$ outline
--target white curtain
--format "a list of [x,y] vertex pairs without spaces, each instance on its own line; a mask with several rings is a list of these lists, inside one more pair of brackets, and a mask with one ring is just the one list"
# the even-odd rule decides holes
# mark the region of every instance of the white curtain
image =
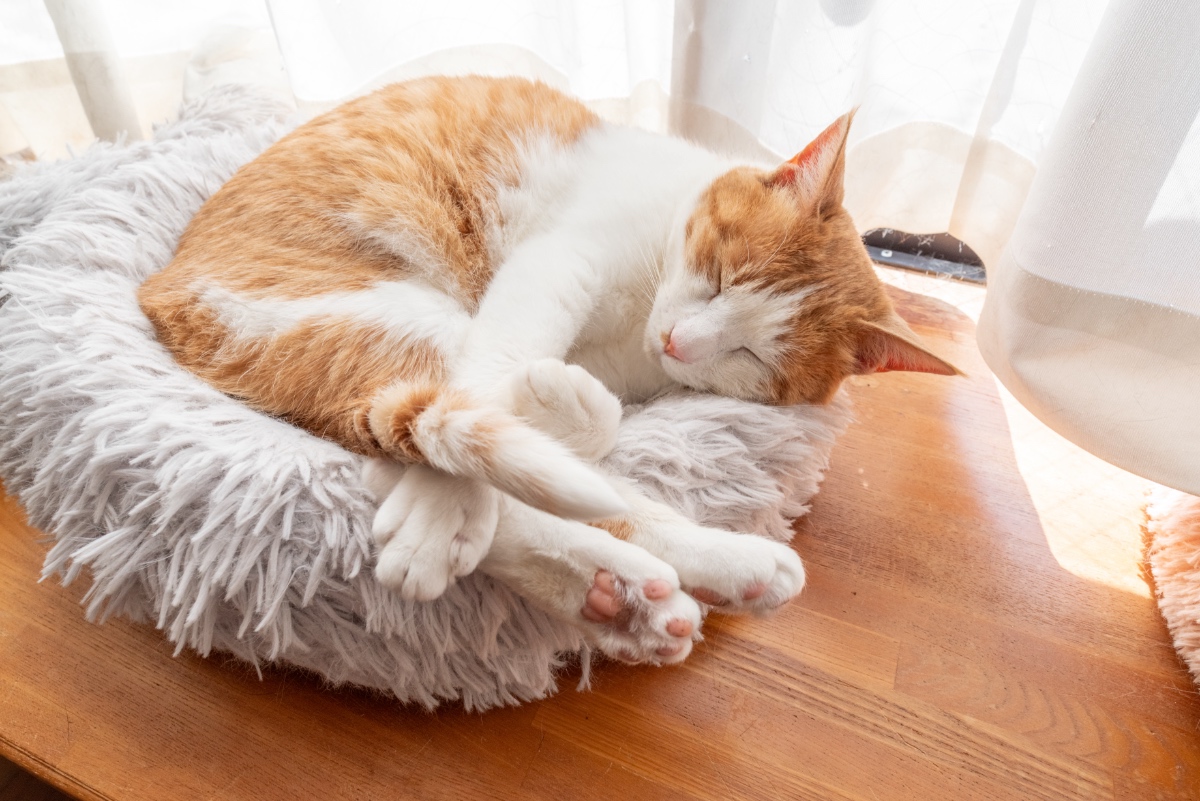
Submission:
[[[1200,30],[1200,4],[1190,0],[413,0],[204,0],[91,0],[107,18],[142,127],[166,116],[167,104],[221,80],[243,80],[273,87],[308,114],[387,81],[429,73],[519,74],[539,78],[582,97],[608,118],[680,135],[751,158],[775,159],[794,153],[836,116],[859,105],[848,158],[847,203],[861,229],[889,226],[919,233],[949,231],[971,244],[989,266],[990,284],[979,343],[1000,380],[1048,424],[1107,459],[1161,482],[1200,494],[1200,278],[1194,265],[1200,219],[1200,141],[1193,129],[1200,96],[1200,60],[1191,52]],[[70,101],[62,51],[43,5],[33,0],[0,3],[0,153],[27,147],[42,155],[87,137],[77,99],[70,125],[51,119]],[[44,86],[28,85],[35,72]]]
[[[194,92],[226,79],[254,82],[286,93],[287,80],[272,34],[267,8],[258,0],[0,0],[0,157],[25,151],[39,158],[61,158],[88,145],[101,131],[94,131],[73,80],[71,62],[117,62],[117,76],[137,118],[135,136],[149,136],[152,125],[174,116],[187,87]],[[62,39],[47,6],[55,6],[82,29]],[[104,31],[94,31],[92,23],[97,16]],[[96,52],[97,46],[110,48],[109,52]]]
[[1092,452],[1131,471],[1193,494],[1200,494],[1200,124],[1200,64],[1196,43],[1200,28],[1200,4],[1193,0],[1135,1],[1114,2],[1102,22],[1044,152],[1024,208],[1001,261],[993,271],[978,334],[981,349],[996,374],[1022,402],[1050,426]]

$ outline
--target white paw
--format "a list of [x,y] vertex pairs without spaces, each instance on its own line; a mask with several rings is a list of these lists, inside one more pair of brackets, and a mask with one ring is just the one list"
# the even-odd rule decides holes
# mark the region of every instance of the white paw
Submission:
[[373,534],[379,547],[375,570],[377,580],[407,599],[430,600],[439,597],[454,580],[473,571],[491,544],[497,524],[499,497],[495,490],[472,480],[452,476],[418,464],[408,468],[377,511],[373,525]]
[[620,402],[601,382],[580,366],[566,364],[558,359],[542,359],[526,364],[513,376],[511,387],[514,412],[530,421],[535,427],[559,440],[584,459],[595,461],[607,455],[615,445],[621,414]]
[[719,612],[767,611],[782,605],[800,593],[805,583],[805,572],[800,558],[789,546],[757,536],[696,527],[671,556],[659,554],[677,569],[682,584],[694,598],[712,606]]

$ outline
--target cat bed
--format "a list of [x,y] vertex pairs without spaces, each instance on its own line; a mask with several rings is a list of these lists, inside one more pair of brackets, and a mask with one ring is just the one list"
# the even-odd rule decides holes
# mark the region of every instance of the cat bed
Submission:
[[1196,684],[1200,689],[1200,498],[1177,491],[1159,487],[1151,493],[1146,509],[1146,557],[1151,573],[1160,612],[1167,624],[1177,652],[1187,666]]
[[[586,648],[578,630],[552,619],[485,575],[467,576],[434,603],[405,602],[373,580],[370,526],[375,506],[360,480],[361,458],[224,396],[177,366],[155,339],[134,298],[138,283],[168,262],[184,225],[213,191],[288,128],[274,101],[225,86],[185,106],[178,121],[158,127],[152,142],[96,146],[68,161],[24,167],[0,184],[0,478],[26,509],[31,522],[54,537],[42,574],[68,583],[88,570],[87,615],[100,622],[112,614],[155,624],[180,650],[227,652],[256,666],[279,662],[313,670],[329,681],[379,689],[430,708],[451,699],[473,710],[537,699],[554,691],[556,670]],[[848,414],[844,398],[826,408],[774,409],[711,396],[680,395],[628,410],[608,465],[700,522],[788,539],[791,520],[806,511]]]

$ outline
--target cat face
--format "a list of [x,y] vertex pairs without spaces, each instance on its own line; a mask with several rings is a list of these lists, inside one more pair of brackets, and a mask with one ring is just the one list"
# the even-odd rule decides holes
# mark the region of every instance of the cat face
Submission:
[[850,217],[842,206],[845,144],[852,113],[835,122],[801,153],[773,171],[740,166],[721,176],[706,188],[667,251],[664,274],[645,333],[645,347],[672,379],[695,389],[778,405],[829,402],[847,375],[892,370],[911,370],[951,375],[958,370],[926,350],[893,310]]

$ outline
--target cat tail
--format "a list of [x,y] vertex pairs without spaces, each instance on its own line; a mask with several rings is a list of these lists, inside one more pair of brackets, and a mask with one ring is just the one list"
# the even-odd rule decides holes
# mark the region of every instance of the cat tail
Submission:
[[606,478],[562,444],[506,411],[476,403],[467,394],[442,385],[404,383],[385,390],[372,404],[367,421],[373,438],[387,455],[400,461],[422,463],[455,475],[472,478],[494,486],[526,504],[561,517],[591,522],[628,513],[630,508]]

